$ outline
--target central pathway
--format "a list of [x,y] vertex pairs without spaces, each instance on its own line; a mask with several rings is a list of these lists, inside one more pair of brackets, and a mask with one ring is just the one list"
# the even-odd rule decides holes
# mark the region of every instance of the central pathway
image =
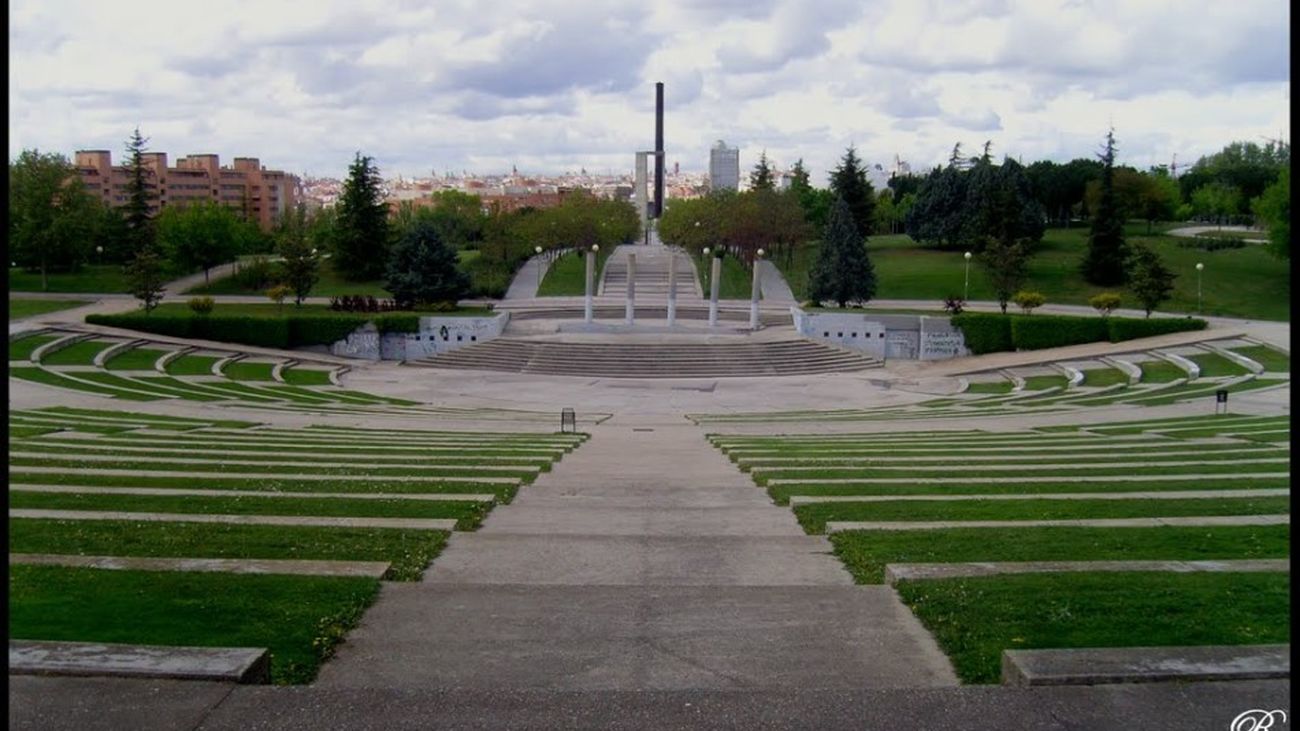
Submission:
[[385,583],[381,596],[320,675],[316,686],[341,689],[362,687],[580,690],[789,689],[948,686],[957,683],[948,661],[889,586],[854,586],[824,537],[804,535],[789,510],[777,507],[692,426],[638,426],[615,420],[592,429],[593,438],[521,492],[511,505],[496,508],[478,532],[456,534],[419,584]]

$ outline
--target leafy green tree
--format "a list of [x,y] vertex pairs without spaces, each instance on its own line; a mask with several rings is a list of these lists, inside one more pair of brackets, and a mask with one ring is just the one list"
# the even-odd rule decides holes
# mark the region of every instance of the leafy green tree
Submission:
[[802,158],[799,158],[794,164],[790,170],[791,178],[790,190],[798,194],[802,194],[805,191],[811,190],[810,176],[803,163]]
[[9,165],[9,241],[10,261],[40,272],[43,291],[48,289],[48,270],[75,270],[87,259],[102,220],[101,206],[84,188],[67,159],[61,155],[32,149],[22,151],[17,159]]
[[300,306],[319,280],[320,261],[317,248],[313,246],[308,237],[308,225],[306,212],[303,206],[299,205],[284,216],[276,236],[278,253],[281,257],[280,267],[286,284],[292,291],[295,297],[295,305]]
[[916,194],[916,198],[904,222],[906,233],[918,243],[946,248],[960,248],[966,244],[965,235],[966,178],[962,170],[953,165],[942,168],[936,168],[926,177]]
[[1282,169],[1274,183],[1267,188],[1263,192],[1253,203],[1253,209],[1260,222],[1268,233],[1271,251],[1280,258],[1290,259],[1289,224],[1290,218],[1289,177],[1289,164]]
[[144,247],[152,245],[156,240],[151,214],[152,203],[157,197],[153,171],[144,164],[147,138],[142,137],[137,127],[128,139],[126,147],[126,166],[127,170],[126,201],[122,208],[132,252],[137,252]]
[[1003,239],[989,236],[977,259],[986,272],[987,278],[994,292],[1002,313],[1006,313],[1008,303],[1016,292],[1021,288],[1026,278],[1032,243],[1026,239]]
[[892,234],[897,223],[897,208],[894,203],[892,190],[881,190],[877,195],[875,210],[876,221],[873,227],[874,232],[880,234]]
[[839,164],[832,172],[830,178],[830,190],[845,201],[851,213],[855,228],[859,235],[860,239],[864,239],[871,233],[874,220],[875,194],[867,177],[865,167],[856,155],[854,147],[850,144]]
[[755,166],[751,173],[749,181],[751,190],[762,190],[773,191],[775,188],[773,171],[768,161],[765,150],[761,152],[759,161]]
[[1191,197],[1191,204],[1196,215],[1202,218],[1215,221],[1220,226],[1240,209],[1242,197],[1240,190],[1231,185],[1216,181],[1205,185],[1195,190]]
[[1112,130],[1108,131],[1104,152],[1100,155],[1103,167],[1097,206],[1092,219],[1087,250],[1081,264],[1082,273],[1087,281],[1100,286],[1111,286],[1125,282],[1125,262],[1129,254],[1123,231],[1123,220],[1116,204],[1114,190],[1114,163],[1116,147]]
[[1190,199],[1195,191],[1205,185],[1216,182],[1240,191],[1240,197],[1236,199],[1237,208],[1225,215],[1235,216],[1248,213],[1245,203],[1257,197],[1275,180],[1278,173],[1283,167],[1289,167],[1290,157],[1290,146],[1285,141],[1273,140],[1262,146],[1253,142],[1236,141],[1225,146],[1220,152],[1202,157],[1185,173],[1178,178],[1183,197]]
[[1140,244],[1134,246],[1133,253],[1130,262],[1130,271],[1127,285],[1144,309],[1148,318],[1153,311],[1172,294],[1174,281],[1177,276],[1165,267],[1160,257],[1154,250]]
[[388,211],[382,197],[380,174],[372,159],[357,152],[351,165],[337,208],[335,233],[333,237],[335,270],[347,278],[358,281],[382,277],[387,259],[388,237]]
[[817,262],[810,273],[808,292],[810,299],[819,302],[827,300],[835,301],[842,309],[848,302],[867,302],[874,296],[876,288],[874,269],[868,257],[865,241],[857,229],[850,206],[842,197],[837,197],[830,210]]
[[160,302],[165,292],[163,270],[163,261],[155,244],[147,244],[136,251],[131,261],[125,268],[129,292],[140,301],[147,314],[151,312]]
[[256,225],[245,221],[230,207],[214,201],[201,201],[182,206],[172,206],[161,210],[155,222],[158,244],[175,273],[186,273],[201,267],[208,282],[211,267],[233,260],[244,251],[253,233],[248,229]]
[[399,306],[408,307],[420,304],[449,303],[453,304],[468,293],[470,285],[469,277],[459,268],[456,251],[442,241],[436,228],[428,222],[418,220],[398,241],[394,248],[392,259],[388,267],[385,288],[392,293]]
[[444,242],[458,249],[476,247],[482,240],[486,217],[483,210],[482,200],[479,196],[455,190],[443,190],[432,194],[433,204],[431,221],[438,230]]

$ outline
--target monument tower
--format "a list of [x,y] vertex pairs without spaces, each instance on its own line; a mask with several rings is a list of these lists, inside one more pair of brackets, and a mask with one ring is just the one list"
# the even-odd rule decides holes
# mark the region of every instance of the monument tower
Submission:
[[664,86],[663,82],[656,82],[655,152],[654,205],[654,216],[657,220],[662,215],[664,190],[664,147],[663,124],[663,96]]

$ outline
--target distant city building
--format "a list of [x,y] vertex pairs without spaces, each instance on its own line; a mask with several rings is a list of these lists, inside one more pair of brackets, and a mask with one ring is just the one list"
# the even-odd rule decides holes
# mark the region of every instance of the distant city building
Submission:
[[739,164],[739,148],[728,148],[724,141],[718,140],[710,151],[710,161],[709,166],[710,184],[711,190],[738,190],[740,181]]
[[[297,176],[280,171],[268,170],[261,166],[257,158],[235,158],[231,167],[221,167],[216,154],[200,154],[178,159],[175,167],[167,167],[167,153],[153,152],[142,156],[155,195],[151,201],[151,216],[168,206],[196,201],[214,201],[242,211],[264,230],[270,230],[281,215],[295,206],[300,196],[300,182]],[[106,206],[117,207],[126,204],[129,169],[124,165],[111,165],[111,152],[103,150],[80,150],[75,153],[75,168],[88,192],[99,197]]]

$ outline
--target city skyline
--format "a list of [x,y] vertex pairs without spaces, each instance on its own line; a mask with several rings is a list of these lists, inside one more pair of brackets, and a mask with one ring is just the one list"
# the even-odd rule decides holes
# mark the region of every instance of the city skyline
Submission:
[[435,10],[401,2],[295,5],[279,3],[138,3],[130,14],[102,4],[15,2],[10,9],[10,159],[26,147],[72,155],[77,149],[120,149],[137,124],[153,149],[256,156],[294,174],[342,178],[355,150],[374,158],[385,177],[411,178],[444,173],[557,175],[585,168],[595,174],[630,174],[636,151],[653,145],[654,82],[665,81],[667,163],[688,172],[706,172],[714,140],[740,148],[742,173],[763,153],[783,168],[801,156],[819,186],[850,143],[868,164],[892,165],[896,155],[920,172],[944,161],[958,141],[969,156],[991,139],[994,157],[1066,160],[1094,155],[1112,123],[1119,143],[1119,161],[1142,169],[1178,158],[1180,168],[1236,139],[1261,143],[1289,131],[1289,6],[1276,0],[1227,5],[1170,2],[1127,4],[970,2],[954,3],[823,3],[806,13],[795,2],[718,0],[685,6],[621,4],[600,15],[546,2],[506,3],[485,15],[468,3],[440,3]]

